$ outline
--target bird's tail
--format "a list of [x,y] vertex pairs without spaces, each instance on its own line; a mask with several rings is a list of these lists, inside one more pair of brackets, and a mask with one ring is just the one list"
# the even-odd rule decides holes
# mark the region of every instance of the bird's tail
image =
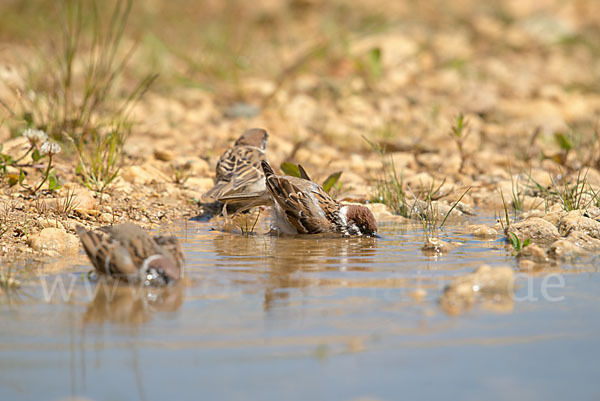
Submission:
[[254,193],[248,193],[230,194],[219,198],[218,201],[228,206],[232,206],[236,213],[242,212],[258,206],[268,206],[272,205],[272,199],[270,194],[267,190]]
[[265,175],[265,176],[267,179],[272,176],[276,174],[275,173],[267,161],[263,160],[262,162],[261,160],[261,166]]
[[208,201],[214,201],[218,199],[225,191],[223,190],[231,183],[223,181],[219,181],[212,188],[202,195],[202,199]]

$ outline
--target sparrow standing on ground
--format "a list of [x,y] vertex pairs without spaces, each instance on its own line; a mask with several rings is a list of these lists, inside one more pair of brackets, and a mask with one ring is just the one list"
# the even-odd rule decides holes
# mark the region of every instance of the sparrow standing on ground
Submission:
[[248,193],[257,193],[265,191],[265,183],[264,176],[260,162],[266,160],[265,151],[268,135],[264,129],[254,128],[245,131],[236,141],[233,147],[224,152],[217,163],[216,169],[215,186],[204,194],[204,197],[214,201],[222,197],[233,194]]
[[167,285],[183,277],[184,269],[183,249],[177,238],[172,236],[167,237],[161,236],[150,237],[143,229],[132,223],[124,223],[119,225],[100,228],[96,231],[89,231],[81,226],[77,226],[76,230],[85,251],[97,272],[102,275],[107,275],[116,279],[123,279],[131,283],[142,283],[146,285]]
[[266,187],[271,196],[275,211],[275,224],[278,230],[286,234],[308,234],[332,232],[348,235],[356,235],[375,236],[377,231],[376,221],[371,211],[364,206],[352,205],[342,205],[330,197],[321,186],[312,181],[300,165],[301,178],[288,176],[277,176],[267,161],[262,161],[261,165],[266,178]]

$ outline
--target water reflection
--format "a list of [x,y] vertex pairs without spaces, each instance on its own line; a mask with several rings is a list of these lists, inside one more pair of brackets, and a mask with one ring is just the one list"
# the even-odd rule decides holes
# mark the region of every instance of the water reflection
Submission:
[[103,281],[97,281],[96,286],[94,299],[88,304],[83,316],[83,322],[84,326],[92,324],[96,325],[109,322],[121,325],[135,326],[150,321],[156,312],[174,312],[181,308],[184,297],[183,284],[179,283],[174,286],[162,288],[144,287],[121,285],[113,286]]
[[231,279],[234,285],[242,285],[250,281],[256,283],[264,293],[264,310],[270,310],[275,303],[283,302],[289,297],[291,289],[301,289],[319,284],[320,280],[314,273],[339,272],[372,272],[377,249],[377,238],[346,238],[327,236],[314,236],[278,237],[267,235],[247,237],[232,234],[215,237],[213,243],[215,252],[222,258],[216,265],[240,273]]

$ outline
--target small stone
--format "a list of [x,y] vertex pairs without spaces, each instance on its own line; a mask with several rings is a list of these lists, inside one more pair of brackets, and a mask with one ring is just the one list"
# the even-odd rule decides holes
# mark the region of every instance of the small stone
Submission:
[[64,227],[62,223],[55,219],[41,218],[42,217],[38,218],[38,224],[43,228],[57,228],[64,229]]
[[171,151],[163,149],[155,149],[154,152],[154,158],[158,160],[165,161],[170,161],[174,159],[175,158],[175,154]]
[[596,239],[600,239],[600,222],[584,216],[580,210],[576,210],[568,213],[561,219],[558,225],[558,230],[562,236],[566,236],[575,231],[580,231]]
[[102,213],[98,210],[92,209],[79,208],[79,207],[74,209],[75,214],[84,218],[87,218],[99,216]]
[[567,240],[584,249],[588,251],[593,252],[600,250],[600,239],[595,238],[581,231],[572,231],[565,240]]
[[600,250],[600,240],[592,237],[580,231],[574,231],[566,238],[562,238],[551,244],[549,251],[549,256],[553,257],[553,258],[566,259],[587,255],[591,253]]
[[471,234],[477,238],[489,239],[494,238],[498,236],[497,230],[491,227],[484,225],[470,225],[466,227],[466,233]]
[[547,213],[543,216],[542,217],[543,219],[548,221],[555,226],[558,227],[560,221],[567,213],[561,210],[562,211],[555,211],[548,213]]
[[28,243],[32,249],[42,252],[51,251],[57,252],[61,254],[70,253],[76,253],[79,248],[79,241],[76,235],[67,233],[63,230],[58,228],[44,228],[39,234],[31,236],[28,240]]
[[449,252],[452,248],[450,244],[438,238],[428,238],[425,243],[421,249],[425,252],[441,253],[445,253]]
[[108,224],[113,222],[113,217],[111,214],[107,213],[103,213],[98,217],[98,221],[102,223]]
[[522,241],[529,239],[535,242],[549,242],[557,240],[560,236],[557,228],[551,223],[541,218],[533,217],[526,220],[509,225],[508,232],[514,233]]
[[587,254],[585,250],[574,243],[568,240],[564,239],[559,239],[551,244],[550,248],[548,253],[550,257],[560,259],[568,259],[580,256]]
[[519,253],[518,257],[529,259],[537,263],[543,263],[548,262],[548,258],[547,254],[545,250],[539,246],[535,244],[530,244],[522,249]]

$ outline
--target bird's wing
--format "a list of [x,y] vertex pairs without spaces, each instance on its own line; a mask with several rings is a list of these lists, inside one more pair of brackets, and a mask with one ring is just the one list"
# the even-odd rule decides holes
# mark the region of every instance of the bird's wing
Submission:
[[137,274],[137,267],[127,248],[109,234],[95,231],[89,231],[79,225],[76,229],[83,247],[94,267],[99,273],[117,277],[122,276],[128,276]]
[[331,227],[331,220],[327,217],[335,210],[336,204],[333,200],[324,193],[317,184],[295,177],[279,176],[272,174],[266,174],[266,185],[275,200],[284,212],[290,224],[295,227],[299,233],[309,234],[329,231]]
[[212,199],[217,199],[227,195],[232,195],[244,190],[257,184],[259,188],[264,177],[263,171],[260,166],[261,161],[265,159],[265,153],[256,147],[241,146],[230,150],[223,155],[217,164],[216,175],[216,182],[213,188],[206,192],[205,197]]
[[232,184],[231,189],[233,191],[247,187],[251,184],[264,180],[264,174],[261,167],[261,163],[265,158],[265,154],[257,148],[251,147],[246,147],[244,148],[240,148],[236,160],[231,179]]

